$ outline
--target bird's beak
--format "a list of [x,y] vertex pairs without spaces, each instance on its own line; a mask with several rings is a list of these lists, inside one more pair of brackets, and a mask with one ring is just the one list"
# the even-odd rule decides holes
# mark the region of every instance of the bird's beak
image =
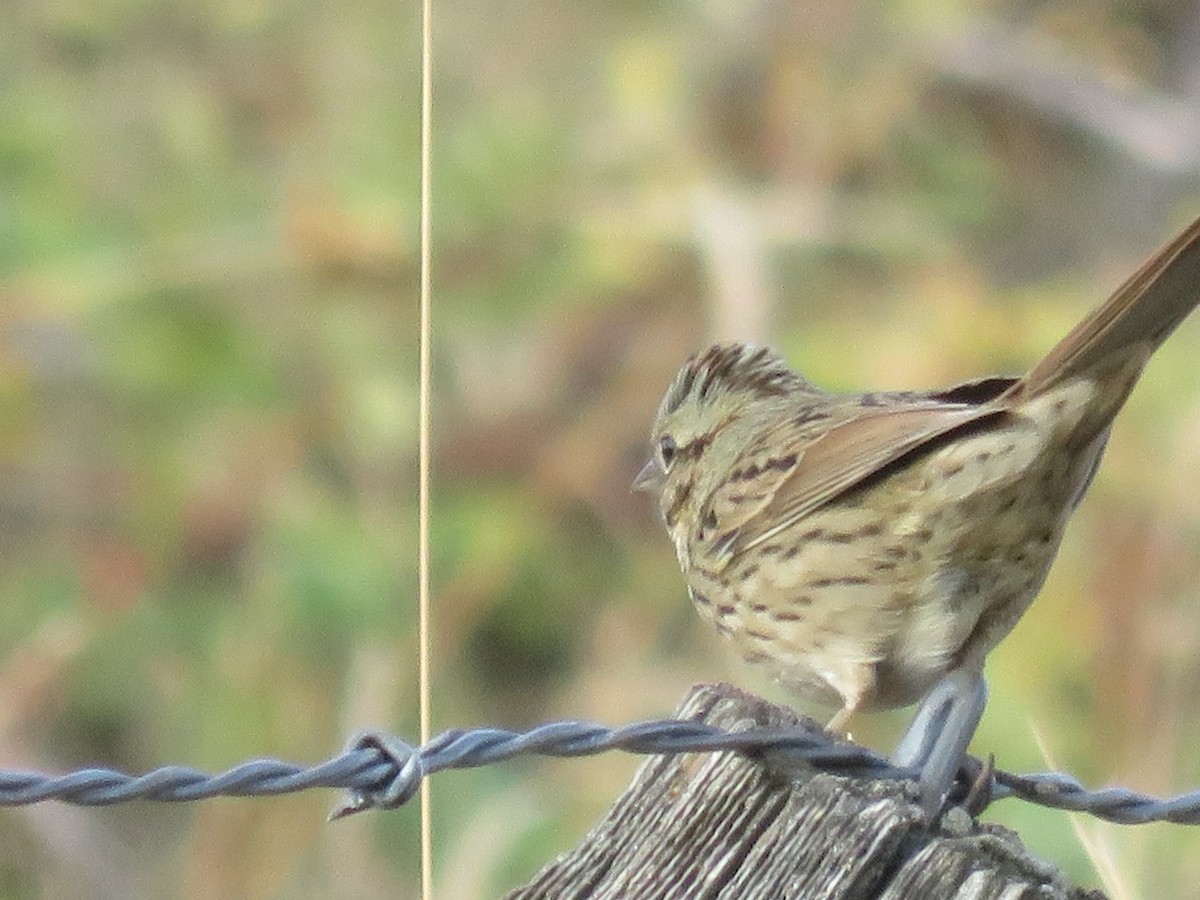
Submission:
[[632,491],[650,492],[657,490],[661,485],[665,475],[656,458],[651,457],[633,481],[632,486]]

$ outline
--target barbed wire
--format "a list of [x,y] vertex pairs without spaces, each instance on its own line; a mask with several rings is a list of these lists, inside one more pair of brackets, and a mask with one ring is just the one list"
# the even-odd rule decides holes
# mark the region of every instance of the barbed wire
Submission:
[[[189,802],[221,796],[243,797],[276,795],[317,788],[342,788],[349,798],[330,815],[333,819],[371,808],[393,808],[413,797],[424,778],[442,770],[486,766],[520,756],[581,757],[616,750],[639,755],[734,751],[777,767],[804,764],[839,775],[912,780],[919,773],[893,765],[869,748],[834,741],[823,733],[795,727],[731,731],[684,719],[648,720],[617,728],[571,720],[548,723],[523,732],[495,728],[453,729],[440,734],[421,747],[414,747],[396,736],[370,731],[355,736],[342,754],[316,766],[306,767],[274,759],[252,760],[215,775],[184,766],[166,766],[138,776],[103,768],[89,768],[58,776],[0,769],[0,806],[17,807],[53,800],[84,806],[103,806],[130,801]],[[962,800],[969,793],[983,798],[972,811],[977,812],[996,800],[1013,797],[1046,807],[1081,812],[1124,825],[1161,821],[1200,825],[1200,790],[1162,800],[1122,788],[1087,790],[1073,777],[1059,773],[1014,775],[967,757],[951,799]]]

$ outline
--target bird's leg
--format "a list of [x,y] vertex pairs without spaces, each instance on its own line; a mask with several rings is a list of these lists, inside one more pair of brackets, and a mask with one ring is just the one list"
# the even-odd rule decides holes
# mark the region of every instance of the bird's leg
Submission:
[[851,719],[862,707],[874,689],[875,683],[875,674],[873,666],[856,665],[840,672],[828,673],[826,677],[831,686],[838,692],[843,702],[842,708],[831,718],[825,727],[825,731],[843,738],[849,738],[847,727]]
[[825,731],[839,737],[847,737],[848,733],[847,726],[857,711],[857,704],[852,704],[847,702],[829,721],[825,727]]
[[894,765],[920,770],[919,785],[921,807],[931,820],[940,812],[957,774],[964,754],[982,716],[987,701],[987,687],[981,672],[973,668],[953,670],[937,683],[923,699],[915,717],[891,756]]

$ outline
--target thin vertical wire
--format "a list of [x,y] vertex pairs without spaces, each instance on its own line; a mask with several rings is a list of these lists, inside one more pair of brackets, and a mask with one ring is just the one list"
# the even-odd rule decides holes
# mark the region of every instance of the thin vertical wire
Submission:
[[[419,461],[418,565],[419,719],[421,745],[429,743],[431,732],[430,662],[430,551],[429,542],[431,326],[431,129],[432,103],[432,0],[422,0],[421,192],[420,225],[420,290]],[[432,900],[431,794],[428,780],[423,780],[420,789],[421,824],[421,879],[423,900]]]

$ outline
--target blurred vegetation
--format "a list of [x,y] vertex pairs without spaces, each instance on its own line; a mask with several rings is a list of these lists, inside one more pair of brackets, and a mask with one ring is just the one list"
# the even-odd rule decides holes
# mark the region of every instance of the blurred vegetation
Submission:
[[[1200,156],[1188,141],[1198,71],[1197,8],[1158,0],[1093,4],[900,0],[834,4],[720,3],[464,4],[436,3],[434,424],[435,714],[437,728],[581,717],[616,723],[667,713],[692,681],[726,678],[786,699],[726,656],[689,610],[671,551],[644,498],[628,492],[659,395],[686,354],[717,336],[770,340],[813,379],[832,388],[917,387],[1026,366],[1200,207]],[[416,736],[415,546],[416,290],[419,104],[417,4],[291,0],[18,0],[0,9],[0,767],[62,770],[97,763],[138,771],[174,761],[214,770],[260,754],[316,762],[369,723]],[[1039,602],[991,661],[992,703],[975,746],[1011,770],[1063,767],[1093,786],[1114,782],[1165,794],[1199,786],[1200,581],[1200,327],[1190,322],[1160,353],[1117,426],[1108,459]],[[331,795],[82,811],[56,805],[0,812],[0,895],[7,897],[414,897],[418,891],[416,809],[325,826]],[[438,897],[494,897],[575,841],[626,782],[634,759],[508,763],[434,782]],[[1101,884],[1095,860],[1116,867],[1132,896],[1197,896],[1200,838],[1183,827],[1110,828],[1082,822],[1090,848],[1064,815],[1010,803],[988,812],[1085,884]],[[865,718],[860,738],[889,746],[905,720],[901,715]]]

